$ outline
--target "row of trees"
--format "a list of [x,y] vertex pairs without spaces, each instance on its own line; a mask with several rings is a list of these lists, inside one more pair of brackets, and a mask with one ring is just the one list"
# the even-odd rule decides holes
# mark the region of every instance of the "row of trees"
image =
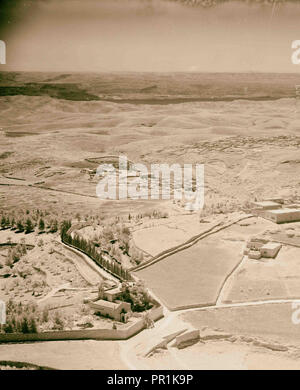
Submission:
[[93,243],[83,238],[76,234],[73,236],[69,234],[69,230],[71,227],[71,221],[64,221],[61,226],[61,238],[62,242],[72,245],[80,250],[86,254],[91,258],[98,264],[103,268],[119,278],[123,280],[131,280],[131,276],[129,272],[116,262],[108,259],[103,258],[101,254]]
[[1,218],[1,227],[2,229],[6,229],[11,228],[9,229],[17,230],[21,232],[25,231],[25,233],[29,233],[33,231],[34,230],[34,226],[30,218],[28,218],[25,220],[18,220],[16,221],[14,217],[11,218],[8,216],[3,215]]
[[46,224],[43,218],[41,218],[36,222],[29,217],[25,219],[20,219],[16,220],[14,216],[10,217],[6,215],[2,215],[0,224],[2,229],[8,229],[8,228],[22,232],[29,233],[35,230],[36,227],[38,227],[39,232],[44,232],[47,228],[49,233],[54,233],[58,231],[58,222],[55,218],[47,223]]

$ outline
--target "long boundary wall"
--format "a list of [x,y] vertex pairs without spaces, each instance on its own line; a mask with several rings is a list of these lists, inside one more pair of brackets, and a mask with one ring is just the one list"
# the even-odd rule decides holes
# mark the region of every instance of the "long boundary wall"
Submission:
[[[140,332],[145,327],[143,317],[127,328],[116,329],[94,329],[80,330],[58,331],[26,334],[18,333],[0,333],[0,343],[14,342],[39,341],[75,340],[86,340],[90,339],[99,340],[125,340]],[[151,320],[156,321],[163,317],[163,307],[159,306],[149,311],[148,313]]]

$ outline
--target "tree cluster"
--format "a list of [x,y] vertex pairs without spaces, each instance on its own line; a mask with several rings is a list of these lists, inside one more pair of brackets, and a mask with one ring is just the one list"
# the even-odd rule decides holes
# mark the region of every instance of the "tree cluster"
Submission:
[[38,314],[38,310],[36,304],[28,304],[16,303],[11,300],[7,303],[6,310],[6,323],[3,328],[5,333],[37,333],[38,331],[37,323],[36,318]]
[[110,261],[109,259],[105,259],[96,247],[94,243],[83,238],[76,234],[73,237],[69,232],[72,225],[70,221],[64,221],[61,226],[61,239],[63,243],[69,244],[75,247],[83,252],[87,255],[94,261],[103,268],[114,275],[123,280],[131,280],[131,276],[129,272],[120,264],[115,261]]
[[136,312],[141,312],[150,309],[153,305],[151,299],[147,290],[143,282],[140,281],[135,283],[122,282],[122,293],[120,299],[131,304],[132,310]]

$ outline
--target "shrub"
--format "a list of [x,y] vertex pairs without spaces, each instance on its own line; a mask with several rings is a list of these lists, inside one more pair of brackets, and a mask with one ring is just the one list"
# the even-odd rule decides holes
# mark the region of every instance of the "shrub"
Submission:
[[132,310],[138,312],[144,311],[150,309],[152,306],[151,300],[147,290],[142,282],[131,283],[123,282],[122,285],[122,293],[120,299],[131,304]]
[[22,221],[19,220],[17,223],[17,228],[19,232],[23,232],[24,230],[24,226],[22,222]]
[[59,312],[56,312],[54,318],[54,325],[52,329],[55,330],[63,330],[64,328],[64,322]]
[[24,317],[21,323],[21,329],[22,333],[27,334],[25,333],[30,333],[29,328],[27,317]]
[[33,231],[33,226],[32,222],[30,218],[27,218],[25,225],[25,233],[29,233]]
[[58,230],[58,224],[57,220],[53,220],[50,227],[50,233],[56,233]]
[[6,220],[5,216],[2,216],[1,221],[1,228],[4,229],[5,229],[6,225]]
[[39,220],[39,224],[38,227],[40,232],[43,232],[45,228],[45,224],[43,219],[42,218]]
[[29,323],[29,332],[32,333],[36,333],[38,332],[37,327],[37,325],[35,319],[32,317],[31,316]]

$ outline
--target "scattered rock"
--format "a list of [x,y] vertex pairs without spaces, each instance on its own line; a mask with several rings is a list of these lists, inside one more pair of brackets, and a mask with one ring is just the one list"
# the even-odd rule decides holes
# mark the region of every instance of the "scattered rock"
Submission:
[[288,347],[282,345],[269,343],[260,341],[258,340],[254,340],[253,343],[253,345],[260,347],[261,347],[269,349],[273,351],[288,351]]
[[176,337],[176,342],[175,344],[178,349],[181,349],[194,344],[200,341],[200,333],[199,329],[192,329],[194,330],[190,330]]
[[201,340],[202,340],[206,341],[211,340],[230,339],[232,336],[233,335],[228,333],[221,331],[223,330],[217,330],[207,329],[201,332]]

